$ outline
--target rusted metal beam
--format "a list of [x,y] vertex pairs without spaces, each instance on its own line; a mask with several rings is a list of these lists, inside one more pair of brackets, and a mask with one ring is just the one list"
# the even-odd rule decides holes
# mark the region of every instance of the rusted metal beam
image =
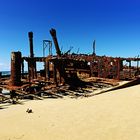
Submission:
[[45,73],[46,73],[45,77],[48,82],[50,79],[50,68],[49,64],[50,62],[49,61],[45,61]]
[[28,34],[30,47],[30,58],[31,58],[29,62],[28,60],[28,67],[29,75],[29,79],[32,79],[30,80],[37,78],[36,67],[36,60],[35,62],[34,57],[33,44],[33,32],[29,32]]
[[93,46],[93,55],[96,55],[95,49],[96,45],[96,41],[94,39]]
[[57,79],[57,71],[55,61],[53,64],[53,78],[54,82],[56,85],[57,86],[58,86]]
[[20,86],[21,84],[21,65],[22,61],[21,56],[21,52],[12,52],[11,55],[11,80],[10,84],[13,86]]
[[30,51],[30,57],[33,58],[34,57],[33,46],[33,32],[29,32],[28,35],[29,39]]
[[52,28],[50,31],[50,33],[53,39],[55,46],[56,52],[59,58],[60,56],[61,58],[61,53],[57,39],[56,32],[56,30]]

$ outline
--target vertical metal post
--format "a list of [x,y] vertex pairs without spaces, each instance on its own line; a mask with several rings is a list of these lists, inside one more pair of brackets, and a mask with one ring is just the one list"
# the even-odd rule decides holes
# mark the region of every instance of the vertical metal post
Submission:
[[57,73],[56,68],[56,64],[57,63],[53,62],[53,74],[54,82],[56,85],[57,86],[58,86],[57,79]]
[[21,63],[22,71],[22,78],[24,78],[24,62],[23,58]]
[[94,39],[93,46],[93,55],[96,55],[95,49],[96,45],[96,41]]
[[138,54],[137,61],[137,72],[139,75],[139,58],[138,60],[139,56]]
[[131,59],[129,62],[129,75],[131,79]]
[[30,57],[33,58],[34,57],[33,48],[33,32],[29,32],[28,34],[30,47]]
[[[49,45],[49,55],[52,55],[52,42],[49,40],[43,40],[43,52],[44,62],[45,76],[45,81],[50,79],[49,68],[49,61],[45,59],[45,50],[48,45]],[[46,45],[46,43],[47,43],[47,44]]]
[[117,60],[116,58],[117,62],[117,80],[120,80],[120,63],[121,65],[120,61],[121,61],[119,57]]
[[93,61],[90,61],[90,77],[93,77]]
[[46,74],[45,78],[46,76],[45,80],[49,81],[50,79],[50,74],[49,65],[49,61],[46,61],[45,64],[45,68]]
[[20,86],[21,84],[21,61],[22,63],[21,58],[21,52],[12,52],[11,55],[11,85],[14,86]]
[[28,62],[29,68],[29,74],[31,77],[31,79],[37,78],[36,67],[36,63],[34,59],[33,45],[33,32],[29,32],[28,34],[30,47],[30,61]]

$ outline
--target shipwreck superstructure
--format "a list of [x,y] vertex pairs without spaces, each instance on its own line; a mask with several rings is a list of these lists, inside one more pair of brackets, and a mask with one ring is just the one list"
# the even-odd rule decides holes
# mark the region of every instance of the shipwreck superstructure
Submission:
[[[52,41],[48,40],[44,40],[43,42],[49,42],[49,55],[45,57],[45,51],[43,47],[43,57],[35,57],[34,53],[33,38],[33,32],[28,32],[29,41],[30,53],[29,57],[22,56],[22,52],[11,52],[11,75],[9,80],[3,80],[1,75],[1,86],[0,84],[1,89],[6,89],[10,90],[11,94],[18,94],[29,95],[34,94],[34,96],[39,94],[52,85],[56,87],[59,87],[63,85],[76,85],[81,82],[80,78],[87,77],[91,77],[107,79],[118,80],[133,80],[139,77],[140,70],[139,65],[140,58],[128,58],[116,57],[100,56],[96,54],[95,49],[95,40],[93,43],[93,51],[90,55],[86,54],[79,54],[73,53],[71,54],[69,49],[65,54],[60,51],[59,44],[57,38],[56,30],[51,28],[50,34],[54,43],[55,48],[56,52],[56,55],[52,55],[51,51],[52,47]],[[44,62],[44,67],[41,71],[37,71],[37,62]],[[28,71],[25,75],[24,62],[27,62],[28,67]],[[131,66],[134,61],[136,64],[135,66]],[[125,65],[125,61],[129,65]]]

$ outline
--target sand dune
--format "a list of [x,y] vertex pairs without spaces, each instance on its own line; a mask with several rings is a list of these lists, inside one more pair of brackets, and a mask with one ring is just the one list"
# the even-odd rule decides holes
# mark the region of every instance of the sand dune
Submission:
[[[18,140],[16,139],[25,140],[86,140],[136,140],[140,139],[140,90],[140,85],[139,85],[128,88],[109,92],[88,98],[84,98],[72,99],[68,98],[62,99],[47,99],[40,101],[29,101],[25,102],[21,105],[4,105],[0,104],[0,140]],[[27,108],[31,108],[33,111],[33,113],[26,113]]]

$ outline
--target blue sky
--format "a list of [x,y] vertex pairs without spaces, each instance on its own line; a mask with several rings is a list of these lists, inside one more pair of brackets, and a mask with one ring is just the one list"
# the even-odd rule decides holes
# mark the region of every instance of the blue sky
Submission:
[[49,32],[50,28],[55,28],[57,31],[57,35],[60,47],[63,47],[62,51],[67,51],[72,45],[73,47],[72,52],[77,52],[79,47],[79,53],[92,53],[92,45],[94,38],[96,41],[96,54],[99,55],[115,56],[128,57],[134,57],[140,54],[140,0],[0,0],[0,61],[0,70],[10,70],[10,56],[12,51],[21,51],[23,56],[29,56],[29,51],[28,32],[33,30],[34,34],[34,50],[35,56],[42,56],[42,40],[47,39],[51,39]]

